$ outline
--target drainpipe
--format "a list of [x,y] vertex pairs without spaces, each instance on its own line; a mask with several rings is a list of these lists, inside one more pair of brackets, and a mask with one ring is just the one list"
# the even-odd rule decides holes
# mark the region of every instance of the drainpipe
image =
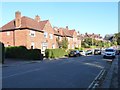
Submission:
[[13,46],[15,46],[15,30],[13,30]]

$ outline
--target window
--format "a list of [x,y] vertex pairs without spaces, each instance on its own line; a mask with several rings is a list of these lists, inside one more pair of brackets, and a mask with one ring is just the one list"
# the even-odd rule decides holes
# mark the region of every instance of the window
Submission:
[[68,38],[67,38],[69,42],[70,40],[69,36]]
[[35,31],[30,31],[30,35],[31,37],[35,37]]
[[52,34],[48,34],[50,35],[50,39],[53,39],[53,35]]
[[63,40],[62,39],[62,37],[60,36],[58,36],[59,41]]
[[35,46],[34,42],[31,42],[31,49],[34,49],[35,47]]
[[54,42],[52,45],[53,50],[55,47]]
[[7,35],[10,35],[10,33],[11,32],[7,31]]
[[48,37],[48,33],[46,32],[44,32],[44,37],[47,38]]

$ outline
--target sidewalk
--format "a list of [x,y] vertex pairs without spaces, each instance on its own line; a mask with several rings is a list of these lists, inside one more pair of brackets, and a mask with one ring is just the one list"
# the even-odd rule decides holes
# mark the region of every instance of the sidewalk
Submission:
[[[108,72],[104,81],[102,85],[102,88],[116,88],[117,90],[118,86],[118,75],[119,77],[118,72],[118,59],[115,59],[112,63],[112,64],[109,71]],[[116,58],[118,58],[117,56]],[[119,56],[120,58],[120,55]],[[119,69],[119,71],[120,71],[120,70]]]
[[[117,60],[114,64],[114,67],[112,77],[111,81],[110,88],[118,88],[118,58]],[[120,70],[119,69],[119,71],[120,71]]]

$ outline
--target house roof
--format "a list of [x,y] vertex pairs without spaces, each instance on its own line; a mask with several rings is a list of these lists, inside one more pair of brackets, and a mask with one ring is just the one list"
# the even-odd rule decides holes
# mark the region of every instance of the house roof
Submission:
[[[21,18],[21,26],[18,28],[28,28],[37,30],[42,31],[44,28],[46,24],[49,20],[42,21],[38,22],[31,18],[24,16],[22,17]],[[2,27],[1,26],[0,30],[4,31],[5,30],[16,29],[15,24],[15,19],[6,24]]]
[[53,28],[54,32],[54,35],[61,36],[63,36],[59,33],[58,29]]
[[63,34],[63,36],[72,37],[71,33],[68,31],[71,31],[65,28],[62,28]]
[[69,32],[71,35],[72,36],[75,34],[73,33],[77,31],[73,30],[69,30]]

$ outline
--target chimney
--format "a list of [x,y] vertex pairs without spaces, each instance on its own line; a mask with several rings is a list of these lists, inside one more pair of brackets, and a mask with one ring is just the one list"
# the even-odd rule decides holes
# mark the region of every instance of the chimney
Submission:
[[40,18],[37,14],[35,17],[35,21],[40,22]]
[[16,13],[15,11],[15,27],[20,27],[21,25],[21,12],[17,11]]
[[67,31],[68,30],[68,26],[66,26]]

